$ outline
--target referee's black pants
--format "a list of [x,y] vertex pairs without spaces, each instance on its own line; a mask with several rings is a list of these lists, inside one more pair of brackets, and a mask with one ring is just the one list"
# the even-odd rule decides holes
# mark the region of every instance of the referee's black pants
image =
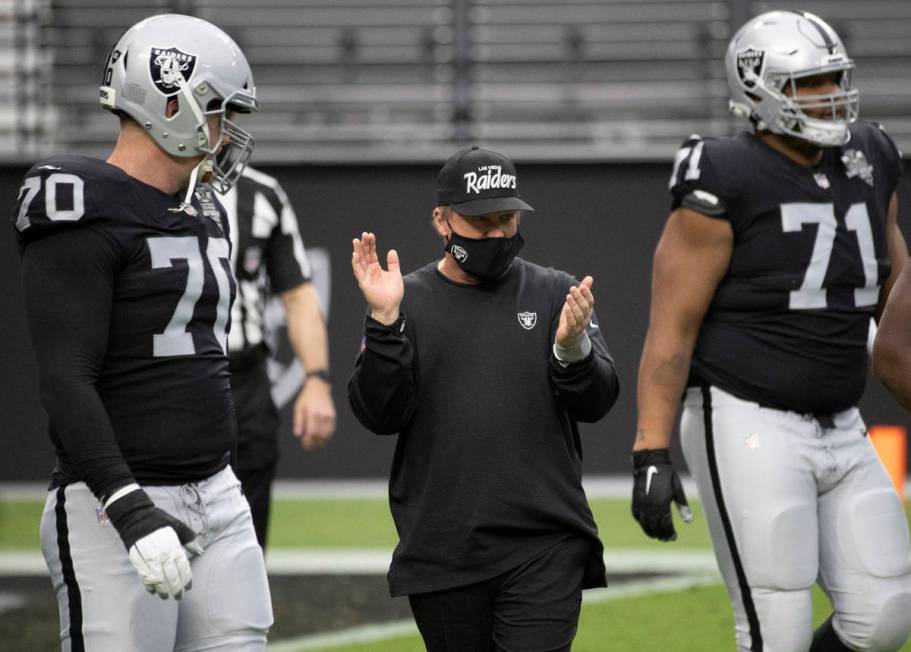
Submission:
[[576,633],[581,605],[583,576],[591,556],[591,542],[577,537],[561,541],[529,561],[490,580],[437,592],[408,595],[415,620],[428,652],[569,652]]
[[236,454],[232,464],[241,483],[242,490],[249,503],[258,542],[265,551],[271,501],[271,487],[275,477],[278,458],[277,432],[279,425],[279,414],[271,396],[271,385],[267,372],[267,351],[263,345],[238,356],[231,356],[231,385],[238,425],[238,440]]

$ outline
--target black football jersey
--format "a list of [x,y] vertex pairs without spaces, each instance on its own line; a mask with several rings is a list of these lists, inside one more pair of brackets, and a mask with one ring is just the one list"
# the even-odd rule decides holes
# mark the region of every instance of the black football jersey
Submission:
[[[210,186],[198,184],[190,207],[176,213],[181,199],[141,182],[103,161],[73,156],[51,158],[33,166],[24,177],[14,218],[23,255],[31,244],[68,229],[93,229],[109,241],[115,262],[111,312],[90,317],[109,321],[107,349],[95,384],[125,460],[139,483],[170,484],[201,479],[224,467],[234,445],[236,426],[229,384],[226,342],[235,285],[231,270],[228,222]],[[58,467],[64,482],[78,479],[57,431],[68,424],[51,422],[51,437],[57,447]],[[87,253],[85,265],[96,264]]]
[[868,324],[877,306],[881,285],[890,272],[886,232],[887,211],[901,172],[901,156],[892,140],[875,124],[860,122],[851,125],[851,140],[842,147],[825,149],[820,165],[810,168],[800,165],[763,143],[756,135],[745,131],[731,138],[689,138],[676,155],[670,185],[674,208],[681,206],[730,222],[734,236],[731,263],[713,298],[696,343],[691,369],[691,384],[711,383],[737,396],[777,408],[812,413],[833,412],[851,407],[859,400],[866,380]]

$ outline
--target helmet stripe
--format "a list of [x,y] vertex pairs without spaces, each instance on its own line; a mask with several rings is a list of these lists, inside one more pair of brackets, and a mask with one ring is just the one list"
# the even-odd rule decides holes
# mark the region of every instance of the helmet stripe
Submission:
[[837,46],[836,42],[830,36],[824,25],[817,21],[813,15],[808,12],[796,10],[787,10],[801,16],[804,18],[814,26],[824,40],[826,48],[830,54],[834,54]]

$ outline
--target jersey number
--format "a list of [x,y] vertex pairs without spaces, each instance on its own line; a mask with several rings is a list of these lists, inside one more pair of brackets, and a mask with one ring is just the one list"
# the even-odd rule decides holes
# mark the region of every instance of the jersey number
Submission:
[[[186,260],[188,270],[186,286],[171,318],[163,332],[153,335],[153,356],[158,357],[196,354],[192,335],[186,329],[193,316],[196,305],[202,293],[205,275],[203,257],[198,237],[191,236],[182,237],[156,237],[147,239],[153,269],[172,267],[175,260]],[[219,296],[213,332],[222,350],[226,353],[227,331],[230,303],[230,280],[221,260],[231,262],[228,241],[220,238],[209,238],[205,253],[206,258],[217,282]]]
[[[48,176],[44,186],[45,213],[50,221],[77,221],[85,214],[84,199],[84,183],[82,179],[72,174],[64,173],[55,173]],[[42,181],[40,176],[27,177],[21,187],[19,193],[20,206],[15,225],[19,231],[23,231],[31,225],[28,215],[29,206],[41,189]],[[72,209],[59,210],[57,204],[57,189],[60,184],[67,185],[72,185]]]
[[[805,224],[817,224],[818,228],[810,260],[801,287],[790,292],[789,309],[823,309],[827,307],[827,292],[823,284],[829,264],[835,240],[837,223],[833,204],[790,203],[781,205],[782,228],[784,232],[799,232]],[[845,216],[847,229],[856,233],[864,271],[865,285],[854,289],[855,307],[876,306],[879,297],[878,266],[870,221],[866,204],[858,203],[850,206]]]

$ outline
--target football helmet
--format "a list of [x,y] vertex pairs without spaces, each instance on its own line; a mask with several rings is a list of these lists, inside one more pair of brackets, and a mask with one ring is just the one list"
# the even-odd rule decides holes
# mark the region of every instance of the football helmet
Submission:
[[[200,170],[213,172],[212,183],[220,192],[227,192],[240,175],[253,150],[254,142],[252,135],[229,120],[230,113],[249,113],[259,109],[251,71],[245,56],[233,40],[219,28],[204,20],[186,15],[162,14],[145,19],[127,30],[109,53],[100,92],[100,103],[105,109],[125,113],[142,126],[165,152],[178,157],[205,156]],[[221,141],[211,145],[207,117],[213,115],[220,116]]]
[[[760,130],[797,137],[822,147],[843,146],[850,138],[849,124],[858,118],[859,94],[850,84],[854,65],[837,33],[819,17],[804,11],[772,11],[760,15],[747,22],[732,38],[725,58],[726,76],[731,93],[730,108],[735,114],[750,118]],[[834,73],[840,90],[833,93],[797,96],[798,79],[830,73]],[[827,118],[811,117],[807,112],[826,112]]]

